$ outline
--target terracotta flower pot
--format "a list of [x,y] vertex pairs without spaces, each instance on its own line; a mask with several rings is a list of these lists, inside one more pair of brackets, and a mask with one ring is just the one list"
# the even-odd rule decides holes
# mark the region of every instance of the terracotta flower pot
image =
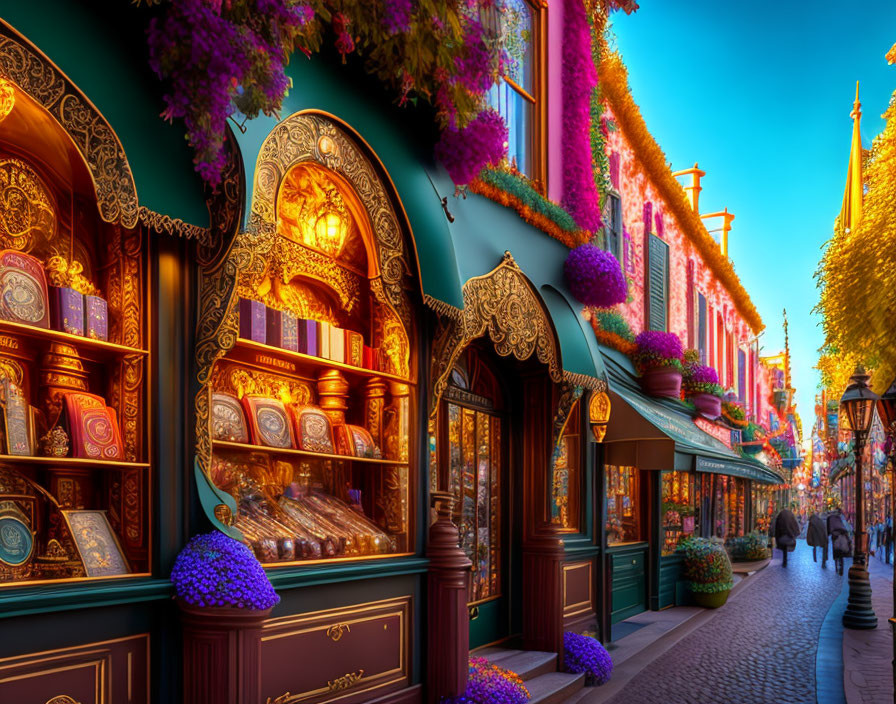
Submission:
[[651,367],[644,371],[640,378],[640,384],[645,393],[651,396],[679,398],[682,380],[682,372],[673,366]]
[[728,590],[712,593],[696,592],[692,591],[695,604],[703,608],[718,608],[725,604],[730,593],[730,589]]
[[696,393],[689,398],[693,402],[698,413],[710,420],[714,420],[721,416],[721,398],[715,395],[706,393]]
[[184,704],[217,704],[233,702],[257,702],[261,700],[260,663],[260,638],[263,624],[272,609],[256,610],[227,607],[197,607],[177,599],[180,611],[183,637]]

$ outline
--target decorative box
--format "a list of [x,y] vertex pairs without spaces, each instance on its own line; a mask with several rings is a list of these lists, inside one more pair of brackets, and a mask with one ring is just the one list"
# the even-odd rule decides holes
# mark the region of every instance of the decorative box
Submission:
[[88,338],[100,340],[108,340],[108,315],[107,302],[103,299],[97,296],[86,295],[84,301],[85,334]]
[[318,406],[298,406],[293,408],[293,416],[298,449],[313,452],[331,454],[335,453],[334,437],[330,419]]
[[243,298],[239,298],[239,333],[241,338],[264,344],[266,341],[266,315],[267,307],[261,302]]
[[88,577],[96,577],[122,575],[130,572],[126,559],[106,516],[106,512],[99,510],[62,510]]
[[346,423],[337,423],[333,425],[333,432],[336,450],[336,454],[351,456],[355,456],[354,449],[354,441]]
[[12,250],[1,250],[0,255],[0,319],[48,329],[50,328],[50,316],[46,275],[41,261],[35,257]]
[[84,392],[73,392],[64,394],[65,408],[72,444],[74,457],[102,460],[114,460],[121,459],[123,455],[123,448],[116,415],[114,409],[107,407],[102,397]]
[[306,319],[300,319],[297,321],[298,343],[298,352],[313,356],[320,356],[319,344],[320,330],[320,325],[318,321]]
[[2,404],[7,455],[30,456],[34,454],[33,447],[32,420],[31,409],[25,399],[21,388],[9,380],[4,380],[3,385]]
[[359,368],[363,366],[363,351],[364,347],[363,336],[359,333],[349,330],[345,330],[345,363]]
[[333,361],[343,363],[345,362],[345,330],[334,326],[330,326],[330,354],[329,358]]
[[50,286],[49,291],[52,328],[56,330],[75,335],[83,336],[85,332],[85,298],[82,293],[71,288],[64,287]]
[[363,350],[363,368],[375,371],[381,371],[380,366],[380,352],[379,348],[374,348],[364,345]]
[[243,443],[249,443],[250,439],[245,414],[238,398],[232,395],[224,393],[213,393],[211,411],[211,431],[213,439]]
[[299,352],[298,331],[298,322],[296,316],[289,311],[281,311],[280,332],[280,347],[288,351]]
[[347,424],[346,427],[352,442],[352,448],[354,456],[358,457],[377,458],[381,458],[381,454],[368,430],[362,426]]
[[295,446],[291,424],[285,408],[282,402],[278,400],[258,395],[248,395],[243,397],[242,402],[245,409],[253,444],[272,447],[293,449]]

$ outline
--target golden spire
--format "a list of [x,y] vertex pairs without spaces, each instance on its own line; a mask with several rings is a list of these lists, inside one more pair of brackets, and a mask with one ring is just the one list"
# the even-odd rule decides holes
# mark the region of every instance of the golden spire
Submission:
[[858,224],[862,216],[863,194],[862,161],[863,155],[860,132],[861,104],[859,100],[859,84],[857,80],[856,89],[856,96],[850,117],[852,117],[854,122],[844,197],[840,215],[840,225],[844,230],[853,231]]

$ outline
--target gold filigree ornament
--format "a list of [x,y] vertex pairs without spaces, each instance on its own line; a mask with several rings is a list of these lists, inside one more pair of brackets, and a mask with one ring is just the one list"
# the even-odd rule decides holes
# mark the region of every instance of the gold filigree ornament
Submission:
[[84,295],[95,296],[102,296],[101,292],[88,278],[83,275],[84,268],[82,264],[75,260],[70,261],[61,255],[55,255],[46,261],[45,268],[49,283],[54,286],[71,288]]
[[5,248],[27,251],[37,242],[49,242],[54,238],[56,231],[56,212],[48,190],[40,176],[25,162],[14,158],[0,159],[0,244]]
[[46,704],[80,704],[80,702],[71,697],[67,695],[59,695],[47,700]]
[[53,457],[67,457],[70,447],[70,440],[67,432],[62,427],[57,425],[49,430],[45,435],[40,438],[40,448],[42,456]]
[[13,108],[15,103],[15,93],[13,84],[9,81],[0,77],[0,122],[9,115]]

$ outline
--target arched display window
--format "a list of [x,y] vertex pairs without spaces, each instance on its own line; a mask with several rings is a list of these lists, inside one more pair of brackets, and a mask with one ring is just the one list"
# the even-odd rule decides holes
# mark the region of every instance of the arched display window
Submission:
[[[136,223],[136,198],[131,177],[113,132],[71,86],[54,83],[71,107],[80,104],[95,126],[97,143],[75,144],[71,132],[35,97],[11,80],[0,79],[0,359],[0,586],[149,574],[151,564],[149,493],[153,483],[146,434],[148,349],[146,327],[146,234]],[[108,143],[107,167],[123,169],[119,184],[131,199],[124,201],[89,161],[99,143]]]
[[239,234],[223,266],[207,278],[202,304],[211,314],[223,286],[228,295],[219,326],[199,349],[200,379],[206,380],[197,400],[199,460],[221,501],[215,516],[237,532],[265,566],[305,564],[321,560],[349,560],[412,553],[414,481],[408,470],[415,444],[412,420],[416,409],[416,357],[410,342],[416,337],[404,280],[410,270],[399,225],[378,175],[348,134],[322,115],[295,115],[278,125],[262,147],[255,175],[253,207],[248,228]]

